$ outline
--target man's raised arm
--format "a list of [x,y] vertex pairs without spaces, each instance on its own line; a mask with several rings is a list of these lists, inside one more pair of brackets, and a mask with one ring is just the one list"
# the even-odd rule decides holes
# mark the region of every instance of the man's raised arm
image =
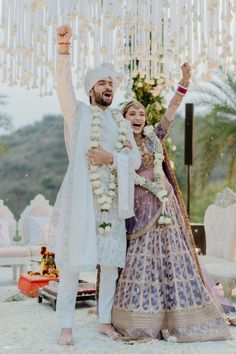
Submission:
[[69,124],[74,116],[77,109],[77,104],[74,89],[72,83],[70,57],[70,44],[72,35],[72,31],[70,25],[65,25],[58,28],[57,31],[58,55],[56,70],[56,83],[57,93],[61,109],[63,113],[65,119]]

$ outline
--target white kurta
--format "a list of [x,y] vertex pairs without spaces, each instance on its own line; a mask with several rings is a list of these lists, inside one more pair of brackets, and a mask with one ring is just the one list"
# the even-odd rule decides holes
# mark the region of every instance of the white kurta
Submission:
[[[107,266],[123,267],[125,263],[126,243],[125,220],[119,217],[118,198],[114,198],[107,220],[112,223],[111,233],[104,236],[97,234],[97,227],[101,221],[99,205],[93,195],[91,183],[89,179],[88,166],[86,154],[89,148],[92,113],[90,107],[81,102],[76,101],[71,79],[70,56],[64,55],[59,55],[57,66],[57,91],[60,104],[65,120],[65,138],[69,159],[69,166],[56,200],[49,236],[50,240],[49,244],[56,254],[56,260],[58,268],[70,268],[76,270],[94,270],[96,264]],[[107,152],[114,152],[115,146],[118,139],[118,128],[113,118],[112,112],[109,108],[101,112],[101,145]],[[131,141],[132,150],[125,149],[122,153],[128,155],[129,168],[133,171],[139,167],[141,160],[128,120],[127,122],[127,139]],[[107,184],[108,176],[108,166],[104,165],[101,168],[101,180]],[[116,164],[119,159],[119,155],[114,154]],[[130,186],[130,196],[134,186]],[[127,175],[129,171],[124,171]]]

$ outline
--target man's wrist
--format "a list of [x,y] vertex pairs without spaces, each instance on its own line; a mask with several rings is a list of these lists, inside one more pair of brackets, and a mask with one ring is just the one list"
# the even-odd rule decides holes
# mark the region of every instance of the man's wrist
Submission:
[[70,44],[68,43],[69,44],[65,43],[58,43],[58,52],[59,54],[68,55],[70,54]]
[[109,164],[113,164],[113,154],[111,153],[109,153],[108,162]]

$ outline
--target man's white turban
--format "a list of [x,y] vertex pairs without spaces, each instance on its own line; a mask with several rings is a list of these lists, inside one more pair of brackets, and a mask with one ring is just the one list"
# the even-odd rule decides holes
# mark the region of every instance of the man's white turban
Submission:
[[100,67],[96,67],[90,70],[88,70],[85,76],[84,86],[86,94],[89,96],[89,92],[98,81],[103,79],[107,77],[109,77],[112,79],[115,90],[118,87],[124,76],[122,72],[120,72],[116,71],[113,64],[109,63],[102,63]]

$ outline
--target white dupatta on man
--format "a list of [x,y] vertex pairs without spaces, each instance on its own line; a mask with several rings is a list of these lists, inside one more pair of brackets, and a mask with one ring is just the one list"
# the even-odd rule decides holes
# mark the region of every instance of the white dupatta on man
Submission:
[[[132,150],[124,149],[113,156],[117,166],[118,178],[118,197],[114,199],[111,210],[112,226],[111,234],[104,236],[98,235],[96,229],[99,209],[94,198],[90,179],[86,154],[90,146],[90,137],[92,114],[90,107],[81,102],[76,102],[71,79],[70,64],[70,57],[65,55],[59,55],[57,70],[57,90],[61,107],[65,120],[65,139],[69,160],[69,165],[55,204],[49,236],[50,240],[49,245],[55,251],[57,265],[59,269],[67,268],[75,270],[94,270],[97,264],[119,267],[123,267],[125,262],[126,240],[124,219],[133,216],[133,206],[134,170],[139,167],[141,160],[128,120],[127,123],[127,139],[131,141]],[[102,116],[104,130],[102,134],[104,143],[103,148],[111,153],[114,148],[118,135],[111,109],[106,109]],[[108,71],[104,70],[101,75],[111,76],[110,67]],[[102,170],[102,175],[106,181],[106,165]],[[94,80],[100,79],[95,76]]]

